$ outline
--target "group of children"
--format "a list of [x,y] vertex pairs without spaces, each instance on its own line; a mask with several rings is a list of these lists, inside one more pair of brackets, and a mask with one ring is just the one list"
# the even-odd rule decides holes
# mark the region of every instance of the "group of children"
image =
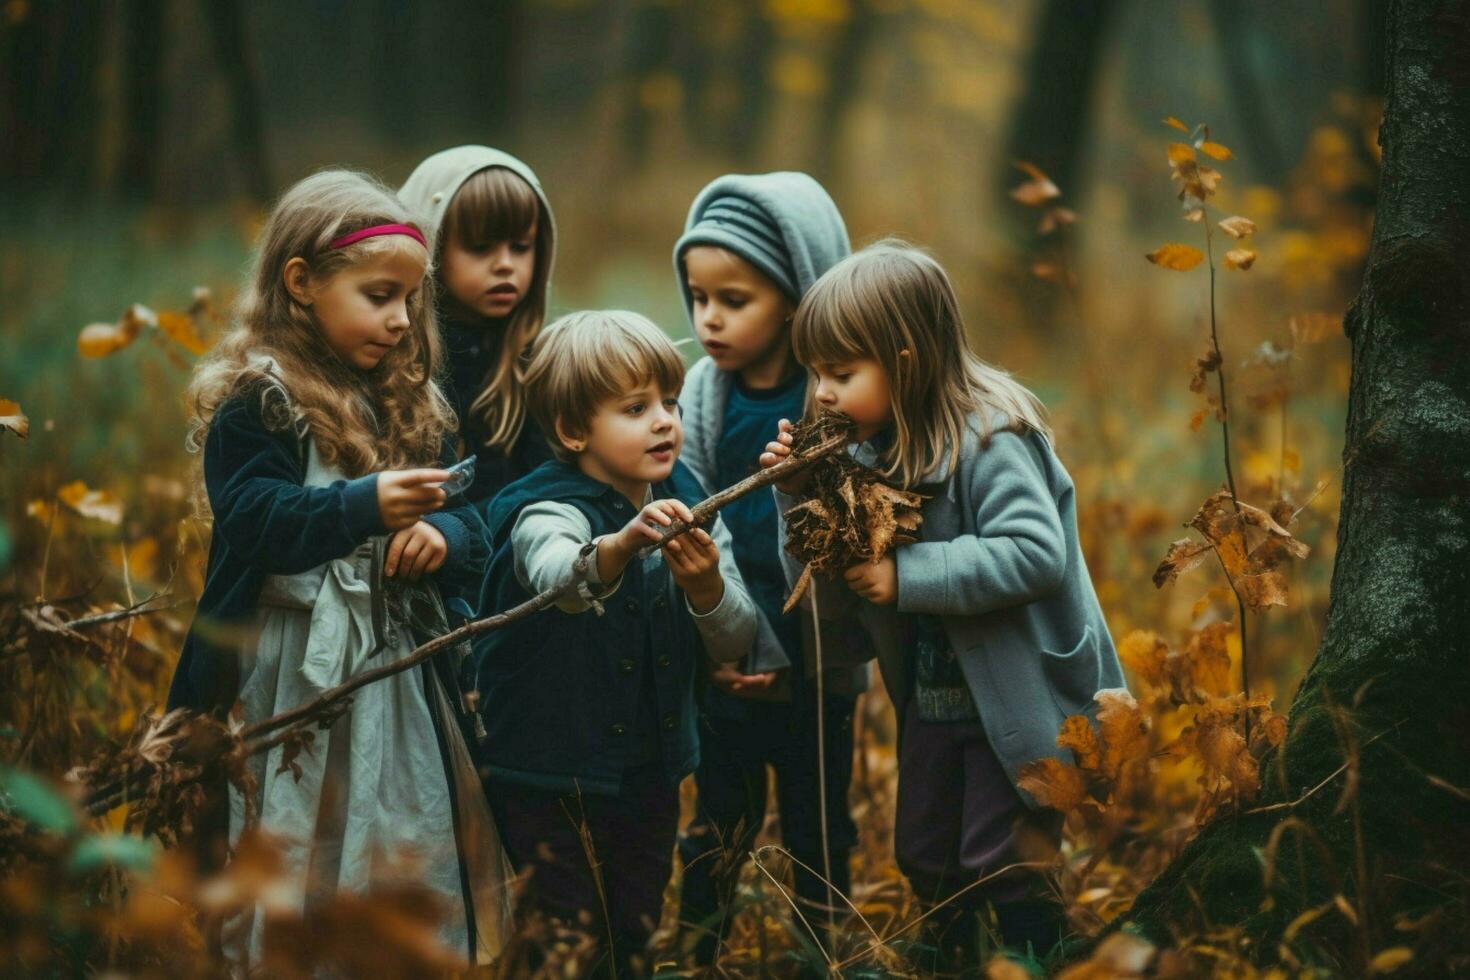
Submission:
[[[699,966],[712,963],[733,913],[734,886],[767,812],[768,766],[803,919],[817,927],[842,913],[856,833],[849,809],[854,709],[875,658],[900,721],[895,855],[920,901],[939,907],[931,934],[940,958],[974,951],[987,906],[1004,942],[1044,952],[1058,941],[1062,921],[1027,842],[1057,843],[1061,822],[1015,787],[1019,767],[1057,752],[1058,727],[1123,678],[1078,545],[1072,483],[1054,453],[1042,406],[1020,383],[972,354],[948,277],[924,251],[887,241],[851,254],[844,221],[828,193],[806,174],[724,175],[700,192],[674,248],[675,277],[706,355],[690,369],[666,334],[643,316],[623,311],[573,312],[543,327],[557,232],[547,196],[530,167],[497,149],[465,145],[425,159],[396,194],[362,174],[326,170],[284,194],[265,226],[234,326],[199,367],[188,392],[213,528],[204,591],[170,691],[170,706],[242,711],[247,725],[296,706],[360,672],[392,662],[469,615],[490,616],[557,588],[556,604],[476,637],[468,656],[445,655],[356,691],[350,708],[286,767],[279,747],[253,761],[254,785],[230,793],[230,840],[254,817],[281,842],[289,886],[284,908],[303,915],[334,894],[406,874],[442,897],[444,939],[472,962],[495,958],[520,917],[543,914],[591,934],[616,973],[644,972],[678,848],[683,948]],[[920,540],[814,586],[815,603],[783,614],[786,593],[803,569],[783,550],[783,514],[802,494],[801,477],[739,498],[701,527],[651,548],[703,498],[789,456],[791,422],[830,408],[856,423],[855,459],[925,498]],[[227,925],[225,948],[244,971],[263,963],[277,906],[249,910]],[[693,774],[698,812],[680,836],[678,785]],[[456,489],[447,467],[472,455],[474,481]]]

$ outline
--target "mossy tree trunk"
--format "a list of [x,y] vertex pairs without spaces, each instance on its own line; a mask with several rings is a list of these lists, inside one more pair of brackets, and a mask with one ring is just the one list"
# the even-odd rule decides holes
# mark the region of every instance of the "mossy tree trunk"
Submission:
[[[1470,161],[1470,6],[1454,0],[1394,0],[1389,15],[1386,110],[1380,136],[1383,154],[1379,204],[1364,282],[1344,324],[1353,352],[1337,555],[1326,629],[1320,648],[1290,707],[1288,741],[1263,763],[1263,812],[1226,815],[1214,821],[1142,895],[1127,919],[1155,939],[1167,940],[1171,930],[1197,934],[1202,922],[1243,925],[1264,959],[1273,956],[1282,928],[1301,912],[1344,894],[1359,925],[1338,909],[1324,913],[1296,937],[1351,972],[1361,972],[1372,954],[1388,946],[1415,946],[1420,970],[1468,950],[1470,870]],[[1442,922],[1422,935],[1395,929],[1395,921],[1435,909]],[[1278,842],[1275,879],[1265,888],[1263,857],[1275,833]]]

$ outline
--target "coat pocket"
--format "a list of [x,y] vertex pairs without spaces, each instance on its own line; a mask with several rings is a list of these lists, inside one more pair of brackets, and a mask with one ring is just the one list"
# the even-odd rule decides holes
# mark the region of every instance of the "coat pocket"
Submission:
[[1064,652],[1043,651],[1043,667],[1053,698],[1064,715],[1080,714],[1086,711],[1101,686],[1100,661],[1097,650],[1096,634],[1089,623],[1084,628],[1082,636],[1074,647]]

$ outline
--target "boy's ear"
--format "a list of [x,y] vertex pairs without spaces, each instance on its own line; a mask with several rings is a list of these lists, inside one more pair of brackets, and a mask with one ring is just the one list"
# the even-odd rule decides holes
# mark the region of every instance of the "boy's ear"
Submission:
[[555,421],[555,434],[558,441],[568,452],[579,453],[585,449],[585,440],[569,434],[560,417]]
[[310,273],[306,262],[301,257],[292,257],[286,264],[283,271],[283,284],[295,301],[305,307],[310,307],[314,303],[310,288]]

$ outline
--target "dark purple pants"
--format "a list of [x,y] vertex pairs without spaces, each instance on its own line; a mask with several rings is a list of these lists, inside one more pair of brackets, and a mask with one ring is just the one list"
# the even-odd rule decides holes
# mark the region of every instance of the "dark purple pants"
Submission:
[[[925,904],[936,904],[987,875],[1016,862],[1035,859],[1030,844],[1034,839],[1059,844],[1062,818],[1056,811],[1031,811],[1010,782],[979,721],[930,723],[920,720],[914,703],[906,709],[900,748],[894,848],[899,867],[908,878],[916,896]],[[1021,901],[1044,895],[1043,879],[1036,869],[1015,869],[967,891],[955,903],[968,908]]]
[[[678,792],[657,764],[626,773],[619,796],[563,794],[496,780],[486,782],[487,793],[507,852],[517,871],[531,870],[519,909],[524,913],[542,912],[585,930],[602,941],[612,933],[618,976],[650,972],[647,962],[629,967],[631,958],[640,957],[661,916],[663,892],[670,879],[679,812]],[[590,856],[578,829],[584,822],[590,836]],[[600,896],[591,861],[595,859],[603,891]]]

